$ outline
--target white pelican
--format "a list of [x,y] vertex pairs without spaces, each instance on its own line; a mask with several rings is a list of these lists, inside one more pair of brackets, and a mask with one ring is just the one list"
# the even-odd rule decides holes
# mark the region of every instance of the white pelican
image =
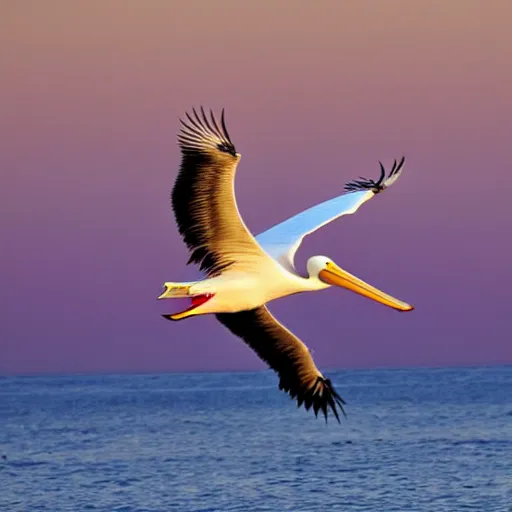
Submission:
[[339,423],[338,406],[344,415],[343,400],[317,368],[307,347],[294,335],[273,317],[265,304],[277,298],[302,292],[322,290],[334,285],[348,289],[400,311],[411,311],[413,307],[384,293],[347,272],[325,256],[314,256],[307,261],[308,276],[301,276],[294,266],[294,256],[303,238],[329,222],[343,215],[354,213],[361,205],[388,187],[400,176],[404,159],[394,165],[387,175],[381,163],[381,178],[376,181],[362,178],[345,185],[346,193],[308,209],[260,234],[255,238],[248,230],[239,214],[234,193],[234,176],[241,157],[230,138],[224,120],[224,109],[219,124],[211,110],[209,119],[202,108],[200,116],[194,109],[192,115],[186,113],[187,121],[180,120],[182,127],[177,138],[182,154],[181,167],[172,192],[171,200],[179,231],[191,253],[188,263],[197,263],[207,276],[204,280],[178,283],[166,282],[159,299],[188,297],[191,302],[187,310],[163,316],[172,320],[179,320],[197,315],[212,314],[229,330],[248,344],[280,377],[279,388],[287,392],[309,411],[312,406],[316,417],[322,410],[326,421],[329,407]]

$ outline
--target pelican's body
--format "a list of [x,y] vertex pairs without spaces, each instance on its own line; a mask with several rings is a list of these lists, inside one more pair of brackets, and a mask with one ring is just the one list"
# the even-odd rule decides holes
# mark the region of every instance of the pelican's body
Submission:
[[200,314],[217,313],[233,313],[253,309],[276,299],[297,293],[321,290],[330,286],[326,283],[322,282],[314,274],[306,278],[289,271],[278,263],[269,258],[258,265],[244,269],[233,268],[229,269],[217,276],[199,281],[188,283],[180,290],[184,283],[165,283],[166,291],[161,298],[180,297],[190,297],[207,295],[211,297],[198,308]]
[[181,169],[172,192],[172,204],[179,230],[191,252],[189,263],[197,263],[206,274],[205,280],[185,283],[166,282],[160,299],[189,297],[192,305],[184,311],[164,316],[174,321],[200,314],[215,314],[220,322],[251,346],[280,376],[280,386],[308,409],[312,405],[316,415],[320,408],[326,417],[328,406],[338,420],[337,405],[343,412],[343,402],[330,383],[317,369],[306,346],[272,316],[265,305],[276,299],[298,293],[321,290],[333,285],[341,286],[401,311],[410,311],[413,307],[386,294],[345,271],[325,256],[314,256],[307,261],[308,276],[300,276],[294,265],[294,255],[304,237],[329,222],[343,215],[354,213],[361,205],[392,184],[400,175],[403,162],[395,163],[387,177],[381,164],[381,178],[377,181],[363,179],[346,184],[347,193],[310,208],[254,237],[243,223],[238,211],[233,190],[234,176],[240,157],[229,137],[222,114],[220,126],[211,112],[210,121],[201,108],[202,118],[194,111],[194,117],[188,116],[178,137],[182,153]]

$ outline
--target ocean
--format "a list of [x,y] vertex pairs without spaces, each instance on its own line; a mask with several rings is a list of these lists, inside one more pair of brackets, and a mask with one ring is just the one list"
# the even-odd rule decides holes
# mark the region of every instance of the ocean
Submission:
[[277,388],[277,377],[271,372],[132,375],[95,375],[0,378],[0,512],[69,511],[141,512],[236,511],[314,512],[319,511],[434,512],[470,510],[512,512],[512,367],[352,370],[326,372],[348,405],[341,425],[297,408],[294,402]]

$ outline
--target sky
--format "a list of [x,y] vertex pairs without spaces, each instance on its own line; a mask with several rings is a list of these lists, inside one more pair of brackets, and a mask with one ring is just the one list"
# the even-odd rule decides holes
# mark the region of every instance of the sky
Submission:
[[511,2],[504,1],[446,0],[328,1],[278,0],[255,2],[92,0],[87,2],[50,1],[3,2],[0,9],[0,374],[83,372],[145,372],[209,370],[252,370],[266,368],[256,355],[210,316],[175,322],[163,320],[158,296],[163,282],[196,279],[199,273],[186,264],[187,253],[174,222],[168,199],[181,160],[176,142],[179,116],[195,105],[225,111],[229,133],[242,157],[235,183],[239,209],[249,228],[256,234],[310,206],[340,194],[346,181],[362,176],[379,177],[378,160],[389,167],[394,159],[406,155],[405,172],[392,188],[362,206],[355,215],[344,217],[307,238],[297,254],[297,266],[302,272],[309,256],[321,254],[380,289],[416,306],[413,312],[402,314],[338,288],[280,299],[270,304],[271,312],[309,345],[320,368],[350,368],[495,364],[512,363],[512,329],[510,321],[510,288],[512,284],[511,137],[512,129]]

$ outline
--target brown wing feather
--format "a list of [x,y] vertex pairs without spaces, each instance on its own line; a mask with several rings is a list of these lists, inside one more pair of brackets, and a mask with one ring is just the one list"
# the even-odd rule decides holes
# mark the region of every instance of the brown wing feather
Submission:
[[307,411],[312,406],[316,417],[320,409],[327,420],[329,406],[339,423],[338,406],[344,415],[343,407],[345,403],[332,386],[331,382],[322,375],[316,366],[307,347],[293,334],[275,319],[265,305],[253,310],[236,313],[225,313],[216,315],[217,319],[229,330],[248,344],[280,377],[279,388],[287,392],[292,398],[296,398],[299,407],[303,404]]
[[234,192],[234,178],[240,155],[237,153],[226,129],[223,111],[220,126],[211,111],[209,120],[202,107],[200,116],[194,109],[192,115],[186,114],[187,121],[181,120],[182,127],[177,139],[182,152],[181,167],[171,195],[171,201],[179,231],[191,253],[189,263],[196,263],[211,276],[217,274],[237,261],[244,254],[264,254],[240,217],[236,203]]

